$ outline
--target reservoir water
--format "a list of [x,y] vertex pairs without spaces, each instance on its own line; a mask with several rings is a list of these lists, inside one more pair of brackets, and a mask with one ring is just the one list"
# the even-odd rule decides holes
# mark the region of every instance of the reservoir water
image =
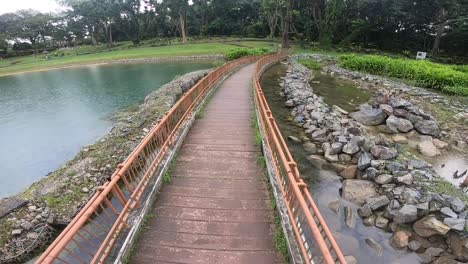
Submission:
[[180,75],[196,70],[211,68],[215,65],[213,61],[173,62],[146,63],[134,64],[121,64],[81,67],[13,75],[0,78],[0,198],[15,194],[55,169],[71,158],[84,146],[93,142],[106,133],[112,125],[109,118],[116,110],[142,101],[146,95]]

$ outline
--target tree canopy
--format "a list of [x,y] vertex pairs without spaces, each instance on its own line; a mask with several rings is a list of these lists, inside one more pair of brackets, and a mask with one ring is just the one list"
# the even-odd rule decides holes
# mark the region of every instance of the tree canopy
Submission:
[[58,14],[46,14],[30,10],[21,10],[17,12],[0,15],[0,51],[13,41],[18,43],[28,42],[34,50],[48,46],[70,46],[85,43],[93,44],[106,43],[110,49],[115,41],[130,40],[137,45],[143,39],[180,37],[184,43],[193,37],[223,36],[283,38],[283,44],[290,40],[305,44],[335,45],[343,48],[356,47],[396,52],[421,50],[444,56],[455,56],[468,57],[468,0],[283,0],[92,0],[59,0],[60,4],[68,7],[68,11]]

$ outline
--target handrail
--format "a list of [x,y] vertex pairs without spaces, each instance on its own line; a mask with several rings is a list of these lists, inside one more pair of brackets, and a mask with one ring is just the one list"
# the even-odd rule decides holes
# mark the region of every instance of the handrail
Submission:
[[123,163],[118,165],[109,182],[97,188],[96,192],[62,232],[39,258],[36,262],[37,264],[60,263],[103,263],[110,253],[122,230],[127,227],[127,222],[133,210],[144,196],[145,191],[150,184],[172,146],[181,128],[192,115],[194,110],[204,98],[210,89],[216,85],[220,80],[243,64],[251,63],[257,60],[260,56],[254,56],[243,58],[227,63],[213,71],[206,76],[185,93],[151,130],[127,158]]
[[301,178],[296,164],[282,136],[266,100],[260,84],[260,76],[269,66],[287,57],[289,53],[281,52],[276,54],[264,57],[256,62],[254,76],[254,95],[256,109],[260,123],[261,131],[266,145],[271,156],[274,171],[285,203],[291,226],[302,256],[305,263],[338,263],[345,264],[347,263],[340,249],[326,223],[310,194],[307,185]]

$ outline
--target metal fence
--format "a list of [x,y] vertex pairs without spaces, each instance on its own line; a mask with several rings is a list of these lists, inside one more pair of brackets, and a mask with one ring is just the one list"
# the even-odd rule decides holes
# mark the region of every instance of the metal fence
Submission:
[[270,65],[287,57],[288,53],[279,53],[259,59],[256,64],[254,77],[255,103],[262,133],[269,152],[277,179],[280,186],[281,193],[286,204],[287,211],[296,240],[305,263],[346,263],[345,259],[326,223],[309,193],[307,184],[302,180],[296,164],[291,155],[272,114],[262,90],[259,79],[263,71],[267,69]]
[[128,228],[127,221],[130,215],[143,197],[145,191],[158,170],[161,163],[172,146],[179,129],[188,119],[210,89],[226,76],[243,64],[252,63],[260,57],[246,57],[227,63],[210,73],[185,93],[151,130],[124,162],[119,165],[109,181],[97,188],[96,192],[88,202],[36,262],[41,264],[46,263],[103,263],[109,255],[122,230]]

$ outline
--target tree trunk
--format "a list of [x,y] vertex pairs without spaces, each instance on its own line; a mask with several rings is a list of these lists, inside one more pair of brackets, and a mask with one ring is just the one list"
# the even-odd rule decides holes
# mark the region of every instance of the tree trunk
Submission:
[[289,2],[287,6],[286,16],[284,20],[283,18],[283,23],[282,42],[282,48],[286,49],[289,48],[290,48],[289,38],[289,34],[290,26],[292,22],[292,12],[293,0],[289,0]]
[[184,17],[182,13],[179,13],[179,20],[180,32],[182,37],[182,41],[185,45],[187,42],[187,36],[185,30],[185,22]]
[[112,28],[110,23],[109,26],[109,48],[112,48],[113,43],[112,32]]
[[445,27],[447,24],[447,22],[444,22],[438,26],[436,35],[432,49],[431,53],[433,54],[437,54],[439,50],[440,42],[441,39],[444,32]]

